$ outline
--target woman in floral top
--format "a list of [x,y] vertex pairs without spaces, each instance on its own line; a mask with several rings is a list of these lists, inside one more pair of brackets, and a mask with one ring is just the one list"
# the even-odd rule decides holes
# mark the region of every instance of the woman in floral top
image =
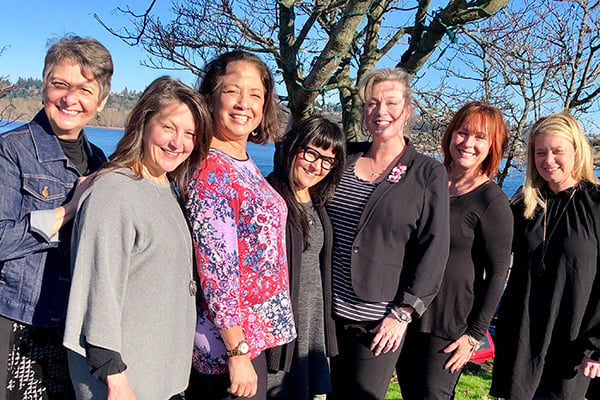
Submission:
[[215,130],[208,158],[193,171],[193,179],[188,188],[187,214],[192,230],[200,286],[192,374],[186,398],[217,399],[241,398],[266,399],[266,359],[263,350],[290,342],[296,337],[288,288],[288,276],[285,252],[285,228],[287,209],[284,201],[267,182],[246,152],[247,140],[262,144],[274,139],[279,130],[279,117],[274,98],[274,83],[268,68],[258,57],[244,51],[233,51],[220,56],[208,64],[200,89],[210,107]]

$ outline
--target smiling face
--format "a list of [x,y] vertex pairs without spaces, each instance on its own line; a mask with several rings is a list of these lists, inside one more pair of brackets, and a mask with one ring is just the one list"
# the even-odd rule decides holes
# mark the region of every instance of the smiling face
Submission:
[[195,144],[195,122],[192,114],[188,106],[178,101],[165,106],[157,113],[152,116],[145,125],[143,140],[143,153],[141,165],[141,174],[145,177],[160,183],[165,183],[167,172],[173,171],[190,156]]
[[398,136],[402,137],[405,124],[411,111],[410,106],[405,104],[404,91],[404,87],[402,83],[392,80],[388,80],[379,82],[373,85],[371,91],[369,98],[365,99],[364,112],[364,117],[367,130],[372,135],[374,140],[387,140]]
[[534,155],[536,168],[539,174],[548,182],[549,186],[555,193],[569,188],[577,184],[577,180],[573,176],[575,157],[575,150],[573,145],[570,141],[563,137],[555,135],[538,135],[535,139]]
[[467,118],[457,129],[453,131],[450,142],[449,147],[450,154],[453,162],[452,167],[460,168],[472,172],[479,173],[483,162],[488,156],[490,152],[491,143],[487,134],[476,124],[472,124]]
[[[310,200],[309,189],[323,180],[330,171],[322,167],[323,158],[319,158],[312,162],[307,161],[303,156],[304,152],[303,149],[296,154],[292,167],[294,180],[294,186],[298,197],[300,201],[306,202]],[[332,150],[332,148],[324,149],[311,143],[307,148],[310,151],[316,151],[323,157],[329,157],[335,160],[335,155]]]
[[265,98],[265,91],[259,70],[252,63],[241,61],[231,62],[227,67],[226,74],[221,77],[220,83],[211,101],[211,111],[219,137],[225,141],[234,141],[245,145],[249,135],[260,125],[263,115],[263,109]]
[[73,61],[65,60],[55,66],[44,85],[44,108],[54,133],[62,139],[76,139],[84,126],[93,118],[96,113],[101,111],[106,103],[107,97],[100,101],[100,89],[96,79],[84,76],[79,65]]

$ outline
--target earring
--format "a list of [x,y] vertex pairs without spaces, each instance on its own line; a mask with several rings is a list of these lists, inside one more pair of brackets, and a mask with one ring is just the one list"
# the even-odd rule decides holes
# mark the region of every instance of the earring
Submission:
[[95,116],[96,121],[100,121],[101,117],[101,113],[99,111]]

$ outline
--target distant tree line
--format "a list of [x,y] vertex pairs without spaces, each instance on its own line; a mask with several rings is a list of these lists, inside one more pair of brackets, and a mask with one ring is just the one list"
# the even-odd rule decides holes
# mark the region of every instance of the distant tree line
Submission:
[[[12,88],[4,96],[0,96],[0,110],[2,110],[1,119],[10,121],[15,120],[31,120],[42,107],[42,81],[39,79],[19,77],[16,82],[12,83],[6,79],[0,79],[0,88]],[[106,106],[98,119],[93,119],[88,125],[106,127],[123,128],[129,113],[134,106],[142,92],[133,91],[126,88],[119,92],[111,92]]]

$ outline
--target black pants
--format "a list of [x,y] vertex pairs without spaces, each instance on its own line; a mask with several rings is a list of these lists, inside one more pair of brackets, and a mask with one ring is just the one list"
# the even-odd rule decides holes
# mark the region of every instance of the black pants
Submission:
[[396,367],[398,381],[404,400],[448,400],[454,398],[454,391],[462,370],[451,373],[449,369],[445,371],[444,366],[453,354],[442,351],[454,341],[452,340],[438,337],[427,333],[415,332],[409,329],[405,342]]
[[600,378],[595,378],[593,379],[592,379],[587,392],[586,397],[586,398],[591,400],[594,399],[600,399]]
[[396,363],[399,354],[399,350],[382,354],[376,357],[370,349],[370,345],[374,335],[369,331],[382,321],[359,322],[346,320],[338,320],[336,324],[339,354],[331,359],[332,393],[326,398],[337,400],[384,400]]
[[258,386],[256,395],[250,398],[234,396],[228,393],[227,389],[230,385],[229,373],[214,375],[201,374],[193,368],[192,369],[188,388],[185,393],[186,400],[229,400],[233,399],[242,400],[246,399],[257,400],[266,400],[267,384],[267,364],[265,352],[262,352],[260,356],[252,360],[253,365],[258,378]]

